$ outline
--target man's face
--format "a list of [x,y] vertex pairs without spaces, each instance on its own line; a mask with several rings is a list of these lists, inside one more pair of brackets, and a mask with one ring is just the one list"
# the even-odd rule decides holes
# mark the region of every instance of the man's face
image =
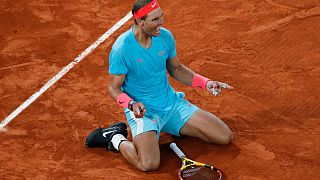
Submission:
[[161,8],[158,8],[148,14],[146,19],[141,21],[145,22],[143,24],[143,29],[145,32],[146,33],[151,36],[159,36],[160,34],[160,27],[164,24],[164,20],[163,11],[162,12]]

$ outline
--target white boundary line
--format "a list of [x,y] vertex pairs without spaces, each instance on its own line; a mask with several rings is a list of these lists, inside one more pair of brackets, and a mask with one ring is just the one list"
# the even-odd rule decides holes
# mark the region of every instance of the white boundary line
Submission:
[[132,17],[132,13],[130,11],[128,14],[119,21],[110,29],[104,34],[95,42],[70,63],[66,66],[56,75],[51,79],[39,90],[35,93],[14,111],[6,118],[2,121],[0,125],[0,129],[6,130],[3,128],[18,115],[33,102],[48,89],[62,77],[77,64],[81,61],[96,48],[124,24]]

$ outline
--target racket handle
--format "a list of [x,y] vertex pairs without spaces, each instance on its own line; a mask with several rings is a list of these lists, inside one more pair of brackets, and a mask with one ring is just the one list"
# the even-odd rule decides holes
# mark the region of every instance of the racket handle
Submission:
[[180,150],[176,144],[177,143],[170,143],[170,147],[181,159],[185,157],[186,157],[184,153]]

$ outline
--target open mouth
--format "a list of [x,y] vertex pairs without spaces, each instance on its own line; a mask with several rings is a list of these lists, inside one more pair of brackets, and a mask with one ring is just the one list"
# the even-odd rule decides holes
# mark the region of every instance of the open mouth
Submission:
[[155,32],[158,34],[160,33],[160,27],[156,28]]

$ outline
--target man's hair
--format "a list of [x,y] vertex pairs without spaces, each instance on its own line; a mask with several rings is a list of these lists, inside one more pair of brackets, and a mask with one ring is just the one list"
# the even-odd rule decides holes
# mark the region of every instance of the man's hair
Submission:
[[[136,13],[137,11],[151,2],[153,1],[151,0],[136,0],[134,4],[133,5],[132,10],[132,14]],[[140,18],[141,19],[143,20],[146,19],[147,15]],[[135,22],[136,24],[136,19]]]

